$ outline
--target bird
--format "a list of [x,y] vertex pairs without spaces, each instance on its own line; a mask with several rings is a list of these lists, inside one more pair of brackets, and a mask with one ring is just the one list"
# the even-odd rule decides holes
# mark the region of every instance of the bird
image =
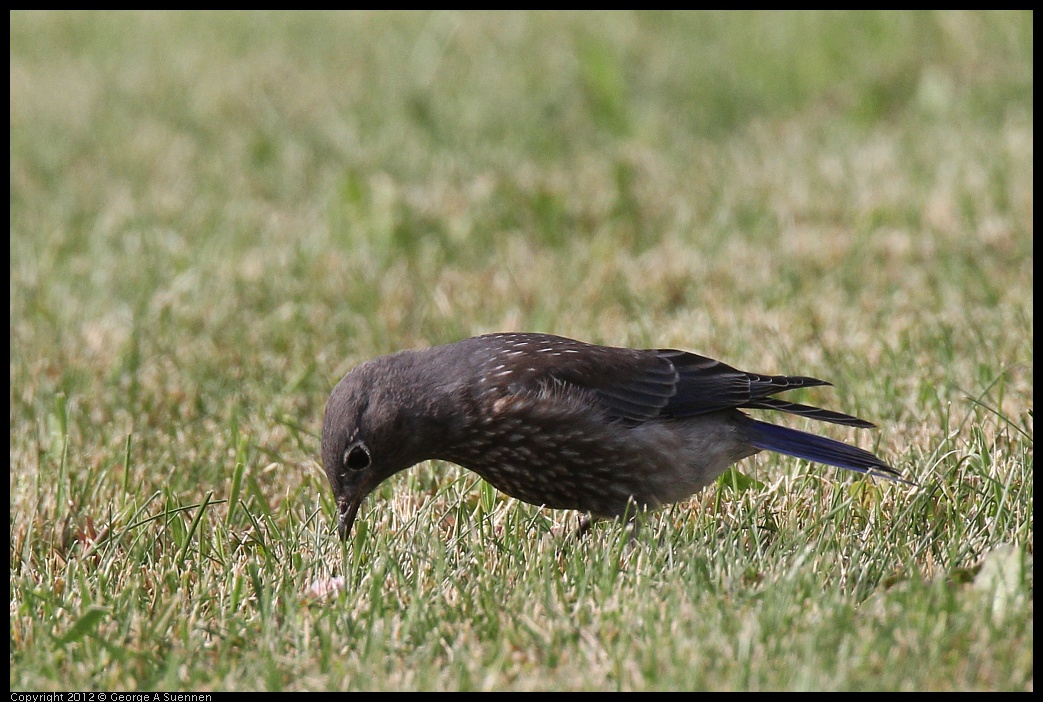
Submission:
[[337,504],[337,530],[347,540],[364,498],[390,477],[428,459],[454,463],[474,472],[500,491],[519,500],[546,508],[576,510],[588,518],[612,519],[682,501],[712,482],[734,463],[764,450],[907,484],[898,471],[872,453],[826,437],[755,419],[742,410],[770,410],[851,427],[870,428],[874,424],[847,414],[776,398],[779,392],[832,384],[814,377],[749,373],[708,357],[676,349],[639,349],[598,345],[545,333],[507,332],[477,336],[441,346],[401,351],[366,361],[349,371],[334,387],[324,411],[320,456]]

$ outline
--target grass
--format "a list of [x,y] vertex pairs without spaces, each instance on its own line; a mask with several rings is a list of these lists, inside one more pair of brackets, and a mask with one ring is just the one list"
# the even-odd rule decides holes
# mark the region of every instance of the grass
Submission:
[[[1029,690],[1033,688],[1032,272],[1033,168],[1032,14],[1016,13],[13,13],[11,17],[10,687],[14,690],[664,689]],[[509,500],[458,467],[427,463],[388,482],[367,500],[350,543],[334,538],[331,494],[317,462],[322,410],[333,384],[356,363],[381,353],[506,329],[554,332],[601,343],[688,348],[755,371],[814,374],[838,386],[805,397],[879,422],[877,431],[832,433],[876,451],[919,484],[914,488],[863,480],[779,456],[759,456],[690,500],[648,517],[634,544],[621,524],[599,524],[583,542],[568,538],[576,518]]]

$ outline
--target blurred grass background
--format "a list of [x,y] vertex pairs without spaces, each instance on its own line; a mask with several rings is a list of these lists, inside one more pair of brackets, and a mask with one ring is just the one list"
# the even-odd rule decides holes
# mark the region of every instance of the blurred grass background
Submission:
[[[1032,424],[1033,14],[1016,12],[614,13],[218,13],[12,12],[10,129],[11,689],[1032,689]],[[388,483],[366,503],[355,540],[344,549],[329,532],[333,508],[317,459],[323,402],[341,375],[366,357],[495,330],[537,330],[619,345],[687,348],[753,371],[803,373],[835,382],[827,405],[878,421],[880,430],[837,437],[864,443],[921,484],[916,491],[861,481],[788,459],[762,456],[739,467],[758,479],[723,484],[653,518],[635,548],[610,524],[576,547],[564,545],[571,518],[507,500],[456,467],[426,465]]]

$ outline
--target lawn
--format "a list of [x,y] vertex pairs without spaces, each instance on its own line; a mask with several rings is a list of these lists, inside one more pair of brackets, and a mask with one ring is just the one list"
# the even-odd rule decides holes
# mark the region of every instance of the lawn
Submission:
[[[12,690],[1031,690],[1033,686],[1033,14],[1004,12],[817,13],[200,13],[16,12],[10,14],[10,683]],[[835,383],[793,397],[867,418],[879,427],[862,431],[773,417],[875,451],[917,485],[875,480],[777,455],[759,454],[689,500],[647,516],[634,539],[627,525],[607,521],[576,541],[576,515],[516,502],[454,465],[428,462],[389,481],[366,500],[350,541],[336,539],[333,497],[318,460],[322,411],[333,385],[358,362],[381,354],[502,330],[542,331],[610,345],[685,348],[755,372],[812,375]]]

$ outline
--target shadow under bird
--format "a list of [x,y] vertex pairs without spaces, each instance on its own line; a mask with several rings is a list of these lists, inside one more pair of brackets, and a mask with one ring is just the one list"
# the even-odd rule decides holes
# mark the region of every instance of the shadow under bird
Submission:
[[875,425],[850,415],[775,398],[781,391],[831,384],[813,377],[752,374],[700,355],[670,349],[646,350],[598,346],[558,336],[535,333],[496,333],[423,350],[407,350],[370,360],[353,369],[336,385],[326,407],[322,436],[322,462],[337,501],[340,537],[347,539],[363,499],[387,478],[425,460],[451,461],[475,472],[499,490],[522,501],[551,508],[579,510],[594,517],[610,518],[683,500],[713,481],[731,464],[765,450],[905,483],[891,466],[869,452],[828,438],[754,419],[740,410],[774,410],[841,425],[866,428]]

